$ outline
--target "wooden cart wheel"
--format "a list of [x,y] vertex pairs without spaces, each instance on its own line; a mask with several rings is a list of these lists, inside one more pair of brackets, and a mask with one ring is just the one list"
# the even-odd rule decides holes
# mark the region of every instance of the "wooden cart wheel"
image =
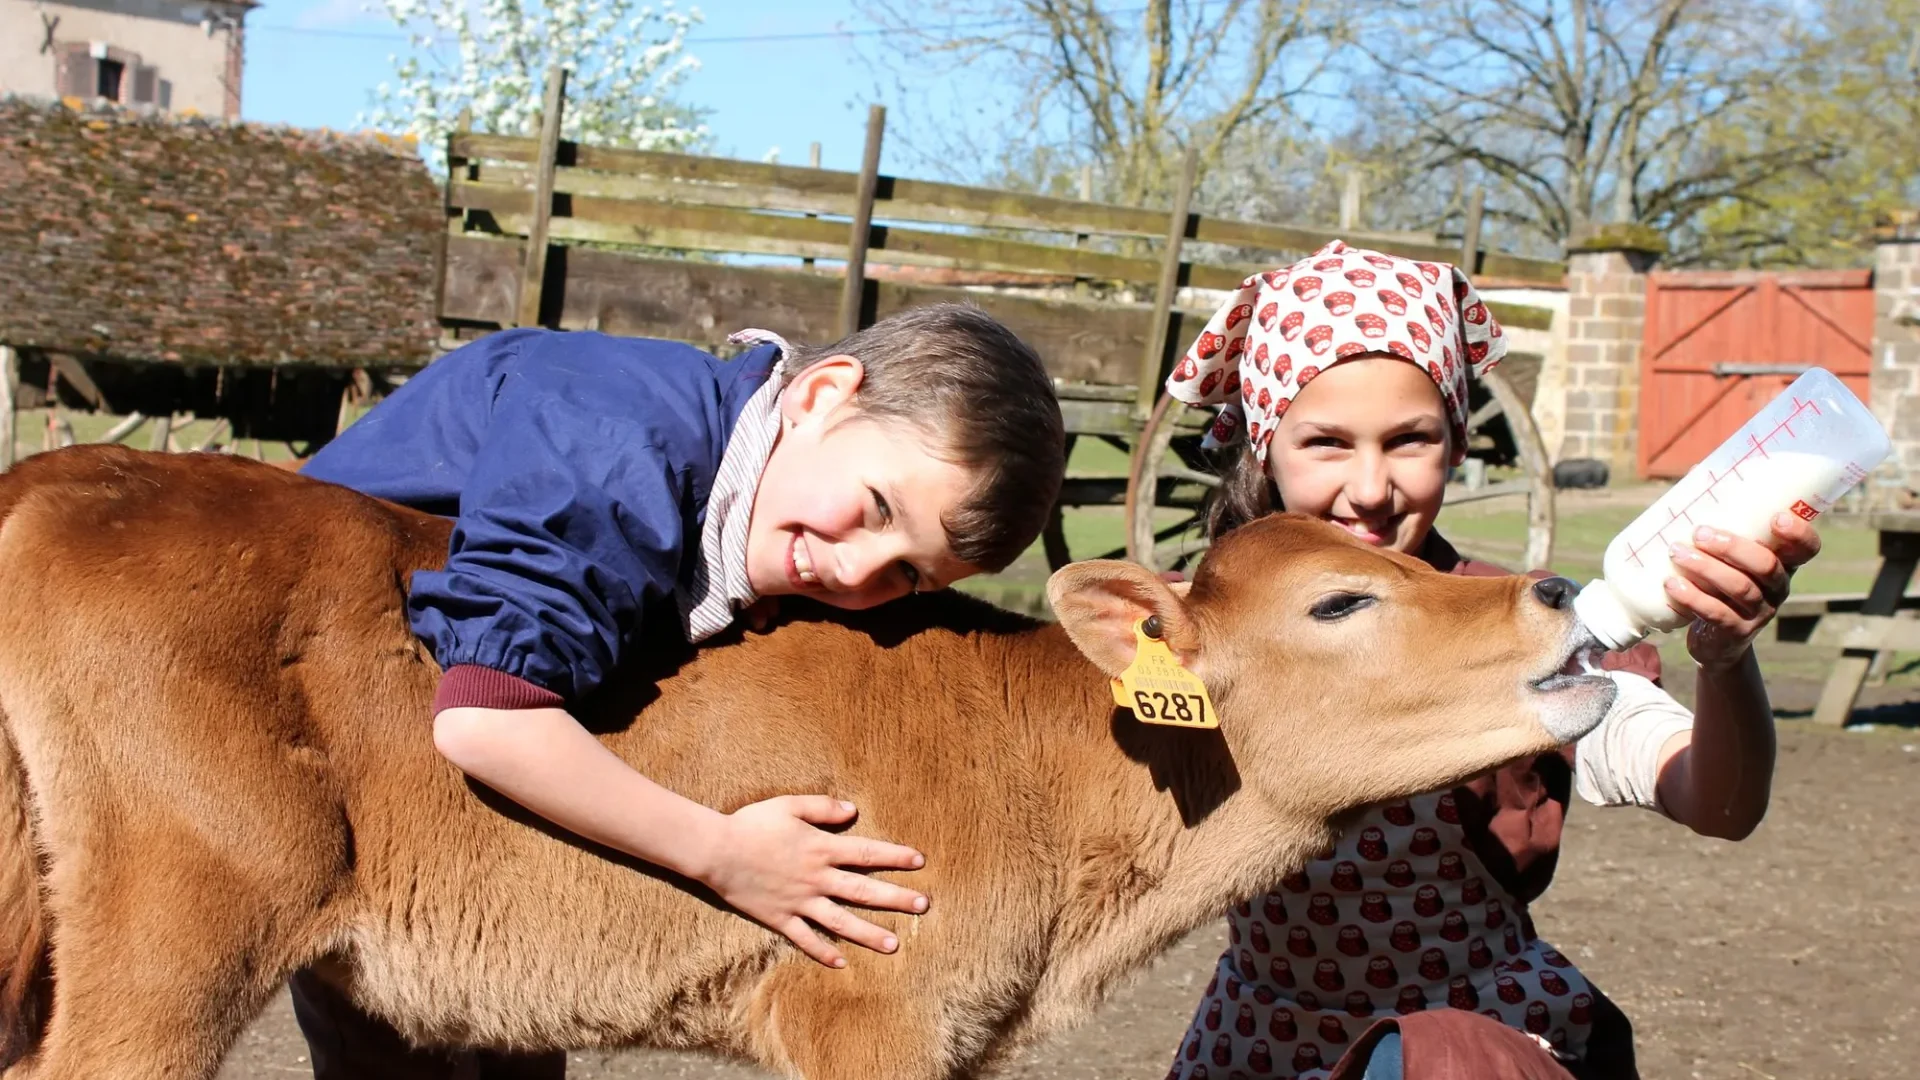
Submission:
[[1553,554],[1555,522],[1554,489],[1551,464],[1542,439],[1525,402],[1500,369],[1496,369],[1479,378],[1489,393],[1486,401],[1469,417],[1469,436],[1492,433],[1503,426],[1513,446],[1515,462],[1523,475],[1517,479],[1448,494],[1448,502],[1455,503],[1501,497],[1524,497],[1527,501],[1527,536],[1523,567],[1527,569],[1548,568]]
[[[1206,498],[1221,483],[1202,458],[1199,446],[1212,415],[1206,410],[1192,409],[1163,392],[1148,418],[1131,455],[1125,506],[1128,557],[1152,570],[1182,569],[1208,546],[1202,512]],[[1165,523],[1157,511],[1177,511],[1175,520]]]

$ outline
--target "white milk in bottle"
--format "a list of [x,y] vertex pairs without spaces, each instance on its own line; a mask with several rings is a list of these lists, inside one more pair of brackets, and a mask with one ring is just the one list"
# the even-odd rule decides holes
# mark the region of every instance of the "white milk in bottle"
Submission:
[[1747,540],[1767,540],[1774,516],[1786,511],[1809,521],[1827,510],[1886,457],[1891,448],[1885,431],[1856,396],[1828,372],[1815,367],[1805,373],[1626,528],[1606,548],[1602,578],[1587,585],[1574,599],[1575,615],[1610,649],[1627,648],[1655,630],[1671,630],[1686,625],[1691,617],[1673,610],[1664,583],[1678,574],[1670,555],[1672,544],[1692,545],[1695,529],[1704,525]]

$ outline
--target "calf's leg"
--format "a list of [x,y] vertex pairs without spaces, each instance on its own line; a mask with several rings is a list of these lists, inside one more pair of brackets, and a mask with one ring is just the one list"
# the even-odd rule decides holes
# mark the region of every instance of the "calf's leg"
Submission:
[[53,1010],[39,1051],[6,1075],[9,1080],[211,1080],[240,1031],[264,1009],[282,973],[274,968],[271,919],[243,896],[221,887],[219,874],[195,881],[186,865],[178,874],[152,868],[130,874],[144,860],[132,856],[55,868],[51,901],[55,929]]
[[[929,993],[905,993],[899,980],[907,976],[900,957],[883,957],[854,969],[836,971],[818,967],[809,960],[795,962],[771,975],[756,998],[754,1032],[775,1061],[783,1061],[792,1074],[804,1080],[871,1080],[877,1076],[907,1080],[948,1080],[963,1074],[955,1062],[949,1023]],[[891,964],[895,969],[882,973],[878,967]]]

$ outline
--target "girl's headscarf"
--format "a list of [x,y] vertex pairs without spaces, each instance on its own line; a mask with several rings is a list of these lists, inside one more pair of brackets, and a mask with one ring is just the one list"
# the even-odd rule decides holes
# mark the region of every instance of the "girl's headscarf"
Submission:
[[1226,444],[1243,422],[1256,458],[1263,463],[1274,431],[1293,398],[1325,368],[1364,353],[1388,353],[1420,366],[1434,380],[1446,405],[1455,466],[1466,458],[1469,369],[1477,377],[1496,365],[1506,352],[1506,339],[1463,271],[1448,264],[1418,262],[1348,246],[1337,239],[1300,263],[1247,278],[1212,318],[1165,383],[1170,395],[1190,405],[1222,407],[1204,443],[1210,448]]

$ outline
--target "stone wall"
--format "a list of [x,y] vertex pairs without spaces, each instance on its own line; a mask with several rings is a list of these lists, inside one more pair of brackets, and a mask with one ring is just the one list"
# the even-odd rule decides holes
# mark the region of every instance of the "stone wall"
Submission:
[[1876,248],[1874,279],[1876,310],[1871,375],[1871,407],[1891,434],[1893,453],[1871,482],[1869,498],[1877,508],[1906,509],[1920,508],[1920,212],[1909,211],[1892,217],[1880,231]]
[[1658,238],[1618,235],[1616,226],[1569,244],[1569,303],[1564,426],[1558,447],[1548,447],[1556,461],[1574,458],[1594,458],[1607,462],[1616,483],[1634,476],[1639,416],[1640,352],[1644,323],[1646,278],[1660,252]]

